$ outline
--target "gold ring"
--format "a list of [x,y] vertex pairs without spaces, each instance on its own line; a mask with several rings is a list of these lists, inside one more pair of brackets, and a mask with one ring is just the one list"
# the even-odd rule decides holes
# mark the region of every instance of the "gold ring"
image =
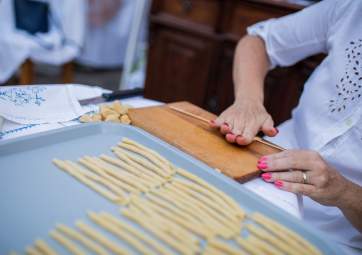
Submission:
[[307,180],[307,175],[305,171],[302,171],[303,183],[303,184],[307,184],[308,183]]

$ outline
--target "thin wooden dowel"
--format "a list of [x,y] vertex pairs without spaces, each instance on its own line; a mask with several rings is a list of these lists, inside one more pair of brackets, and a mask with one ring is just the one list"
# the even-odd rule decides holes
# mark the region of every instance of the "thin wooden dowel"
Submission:
[[[210,124],[210,120],[207,119],[195,114],[188,112],[184,110],[171,105],[168,106],[168,107],[180,113],[182,113],[186,115],[195,119],[197,119],[205,123]],[[265,140],[259,137],[254,137],[253,140],[254,141],[264,144],[277,149],[279,150],[283,150],[285,149],[281,147]]]

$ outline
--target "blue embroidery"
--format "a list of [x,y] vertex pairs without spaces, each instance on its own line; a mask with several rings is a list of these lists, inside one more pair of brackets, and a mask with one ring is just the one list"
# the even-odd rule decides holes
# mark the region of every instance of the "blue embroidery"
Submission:
[[21,127],[6,131],[2,132],[0,132],[0,139],[6,135],[14,133],[27,129],[29,129],[35,126],[37,126],[40,124],[29,124]]
[[47,88],[44,86],[29,86],[31,87],[18,88],[20,87],[14,88],[4,88],[0,89],[0,100],[5,100],[3,101],[11,102],[15,105],[18,106],[22,106],[26,105],[33,104],[40,106],[40,105],[47,100],[43,96],[42,98],[42,94]]

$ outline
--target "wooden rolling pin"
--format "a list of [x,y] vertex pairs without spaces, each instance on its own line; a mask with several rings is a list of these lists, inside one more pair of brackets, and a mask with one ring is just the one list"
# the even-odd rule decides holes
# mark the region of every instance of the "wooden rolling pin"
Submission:
[[[189,112],[188,112],[184,110],[171,105],[168,106],[168,107],[180,113],[185,114],[185,115],[201,121],[208,124],[210,123],[210,120],[207,119]],[[284,150],[283,148],[279,146],[265,140],[257,136],[253,138],[253,141],[261,143],[266,145],[280,150]]]

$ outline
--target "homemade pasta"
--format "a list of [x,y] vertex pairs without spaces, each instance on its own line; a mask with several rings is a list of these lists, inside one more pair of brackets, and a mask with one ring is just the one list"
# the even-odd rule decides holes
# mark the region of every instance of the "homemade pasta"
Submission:
[[[317,248],[289,229],[259,213],[246,214],[234,199],[195,175],[183,169],[176,167],[158,153],[132,140],[125,138],[115,147],[111,148],[115,156],[103,154],[98,157],[84,156],[77,162],[55,159],[54,163],[61,169],[114,203],[122,205],[118,217],[106,212],[97,213],[89,212],[88,216],[94,225],[117,238],[133,250],[141,254],[250,254],[254,255],[267,254],[275,255],[280,254],[300,255],[306,252],[313,255],[321,254]],[[100,255],[106,255],[110,251],[117,254],[128,254],[128,250],[119,245],[90,225],[80,222],[76,222],[78,231],[63,225],[58,225],[52,236],[75,254],[79,252],[67,242],[67,237],[82,244],[88,250]],[[104,109],[105,116],[112,116],[111,111]],[[125,217],[133,224],[125,223]],[[59,232],[65,235],[59,237]]]

